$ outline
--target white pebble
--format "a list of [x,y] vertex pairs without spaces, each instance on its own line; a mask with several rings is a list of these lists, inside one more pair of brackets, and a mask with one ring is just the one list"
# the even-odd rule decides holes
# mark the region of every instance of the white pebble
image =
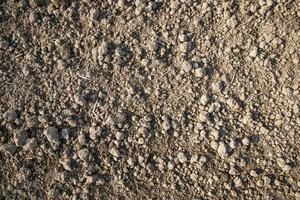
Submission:
[[257,56],[258,52],[258,48],[256,47],[252,47],[251,51],[249,52],[249,56],[253,58],[255,58]]
[[228,149],[224,142],[220,142],[217,150],[218,154],[222,157],[224,157],[228,156]]
[[237,143],[236,140],[232,139],[231,138],[229,145],[231,149],[235,149],[237,147]]
[[242,140],[242,144],[246,146],[248,146],[250,143],[250,139],[248,137],[244,137]]
[[180,152],[180,154],[179,152],[177,156],[179,160],[179,162],[184,163],[188,161],[188,159],[186,155],[182,152]]
[[189,61],[183,61],[181,65],[182,65],[182,68],[184,72],[188,73],[192,70],[192,66],[193,67],[191,62]]
[[120,151],[115,147],[114,147],[110,149],[109,152],[110,154],[117,158],[121,156]]
[[207,94],[203,94],[200,98],[200,103],[203,105],[207,105],[208,104],[210,100],[210,96]]
[[189,42],[184,42],[179,44],[179,48],[180,52],[185,53],[187,53],[191,51],[192,47],[191,43]]
[[205,68],[197,68],[194,70],[195,76],[195,77],[200,78],[202,78],[206,76],[206,72]]

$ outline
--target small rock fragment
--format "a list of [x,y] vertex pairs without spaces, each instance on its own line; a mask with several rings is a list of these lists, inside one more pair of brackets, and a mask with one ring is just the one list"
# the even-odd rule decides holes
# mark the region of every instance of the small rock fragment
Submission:
[[163,119],[162,126],[163,130],[167,131],[171,129],[172,127],[171,121],[168,117],[164,117]]
[[89,132],[90,133],[89,136],[92,140],[96,140],[97,138],[101,136],[102,130],[103,129],[99,126],[95,126],[97,127],[90,127]]
[[198,155],[193,155],[190,160],[192,164],[193,163],[194,163],[198,161]]
[[200,78],[202,78],[206,76],[206,72],[205,68],[197,68],[194,70],[195,76],[195,77]]
[[57,63],[57,68],[60,70],[62,70],[66,68],[67,66],[67,62],[63,60],[58,60]]
[[191,71],[193,67],[191,62],[189,61],[183,61],[182,64],[182,68],[184,72],[189,73]]
[[182,152],[179,152],[177,156],[179,161],[179,162],[184,163],[186,163],[188,160],[187,156]]
[[233,29],[238,25],[238,22],[236,16],[233,15],[233,16],[228,19],[227,24],[227,25]]
[[98,9],[92,8],[90,11],[90,20],[93,21],[98,21],[100,18],[100,11]]
[[36,148],[37,148],[38,145],[37,140],[36,138],[28,138],[26,141],[24,146],[23,147],[24,150],[26,151],[30,151]]
[[179,48],[180,52],[185,53],[186,53],[190,52],[192,48],[192,44],[189,42],[184,42],[179,44]]
[[242,140],[242,144],[246,146],[248,146],[250,144],[250,140],[249,137],[244,137]]
[[16,111],[12,110],[10,110],[6,111],[3,115],[3,117],[6,121],[10,122],[14,122],[16,120],[17,116],[17,115]]
[[207,105],[208,104],[210,100],[210,96],[206,93],[207,94],[203,94],[200,98],[200,103],[203,105]]
[[211,85],[212,90],[215,92],[221,92],[224,88],[224,82],[222,81],[218,81],[214,83]]
[[288,164],[286,162],[283,158],[278,158],[277,161],[277,163],[281,169],[285,172],[287,172],[291,170],[291,166]]
[[107,54],[108,54],[109,46],[107,42],[105,41],[103,41],[101,45],[98,49],[98,52],[99,56],[103,56]]
[[257,56],[258,52],[258,48],[256,47],[252,47],[251,51],[249,52],[249,56],[253,58],[255,58]]
[[259,176],[258,175],[256,171],[255,170],[251,170],[250,172],[250,176],[255,177]]
[[55,144],[59,145],[60,144],[60,140],[59,136],[58,129],[54,127],[49,127],[48,129],[44,131],[44,133],[48,140],[51,144]]
[[229,145],[231,149],[235,149],[237,147],[237,143],[236,140],[232,139],[231,138]]
[[60,162],[66,170],[71,171],[73,170],[72,161],[71,159],[66,159]]
[[222,157],[224,157],[228,156],[228,149],[224,142],[220,142],[217,150],[218,154]]
[[215,150],[219,149],[218,148],[218,143],[214,140],[213,139],[210,143],[211,148]]
[[211,134],[214,138],[215,140],[219,140],[220,136],[220,132],[218,130],[214,129],[215,130],[212,130]]
[[5,143],[7,144],[3,144],[1,147],[1,151],[2,149],[3,151],[12,155],[14,155],[17,149],[17,147],[13,144]]
[[69,128],[64,128],[61,130],[61,134],[62,138],[66,140],[67,141],[70,139],[71,135],[71,129]]
[[80,149],[78,153],[78,156],[82,161],[87,162],[89,158],[89,149],[87,148],[82,148],[84,149]]
[[119,140],[123,140],[124,138],[124,133],[120,131],[116,132],[115,136],[116,134],[116,139]]
[[39,19],[39,15],[34,11],[30,13],[29,17],[29,21],[32,23],[34,23],[38,21]]
[[110,149],[109,152],[110,154],[117,158],[121,156],[120,151],[115,147],[114,147]]
[[92,175],[90,176],[86,176],[86,183],[89,184],[95,183],[98,179],[100,177],[97,175]]
[[30,75],[31,71],[30,68],[25,66],[25,67],[22,68],[22,72],[25,77],[26,75],[26,77]]
[[15,132],[14,137],[14,141],[16,145],[16,146],[20,147],[24,145],[26,140],[27,140],[28,136],[28,135],[27,131],[23,130],[21,131]]
[[244,184],[243,183],[240,177],[236,177],[234,180],[235,187],[240,187]]

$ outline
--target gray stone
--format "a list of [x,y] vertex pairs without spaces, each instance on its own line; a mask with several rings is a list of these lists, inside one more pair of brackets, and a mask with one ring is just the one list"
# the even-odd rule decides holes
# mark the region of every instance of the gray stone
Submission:
[[24,145],[26,140],[27,140],[28,136],[28,133],[24,130],[20,130],[22,131],[15,132],[14,135],[14,141],[16,145],[16,146],[20,147]]
[[14,155],[17,149],[17,147],[13,144],[5,143],[7,144],[3,144],[1,147],[1,151],[2,149],[3,151],[12,155]]
[[16,120],[17,116],[17,115],[16,111],[12,110],[10,110],[6,111],[3,115],[3,117],[6,121],[10,122],[14,122]]
[[59,136],[58,129],[54,127],[51,127],[47,128],[44,132],[44,133],[48,140],[51,144],[55,144],[59,145],[60,144],[60,140]]

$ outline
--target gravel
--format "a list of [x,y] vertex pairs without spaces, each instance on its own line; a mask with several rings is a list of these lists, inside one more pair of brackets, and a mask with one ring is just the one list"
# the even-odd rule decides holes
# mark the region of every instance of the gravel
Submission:
[[124,0],[95,1],[91,0],[22,0],[18,1],[1,1],[0,6],[0,145],[0,199],[225,199],[300,199],[299,188],[299,134],[300,128],[299,58],[300,36],[299,15],[299,1],[280,1],[268,0],[248,1],[174,0],[168,1]]

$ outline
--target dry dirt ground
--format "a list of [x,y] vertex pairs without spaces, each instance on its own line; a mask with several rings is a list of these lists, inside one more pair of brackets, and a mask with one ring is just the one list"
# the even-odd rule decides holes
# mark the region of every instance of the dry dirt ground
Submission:
[[300,38],[300,0],[294,0],[98,0],[0,0],[0,199],[211,199],[295,199],[300,200],[300,148],[299,58]]

